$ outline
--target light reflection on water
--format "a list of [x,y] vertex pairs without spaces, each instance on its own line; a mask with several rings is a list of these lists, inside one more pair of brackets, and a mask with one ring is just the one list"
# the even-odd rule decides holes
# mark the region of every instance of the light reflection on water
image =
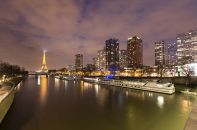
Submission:
[[37,85],[40,85],[40,76],[38,76],[37,79]]
[[99,89],[99,85],[97,84],[94,85],[96,95],[98,98]]
[[60,82],[61,80],[57,78],[55,78],[55,90],[58,91],[60,86]]
[[92,83],[81,81],[80,82],[81,94],[83,97],[84,93],[86,93],[92,90],[96,93],[95,94],[99,107],[102,108],[106,105],[105,104],[109,97],[109,95],[108,91],[105,90],[107,89],[100,87],[100,85]]
[[68,85],[68,81],[66,80],[65,80],[64,81],[65,89]]
[[[105,85],[101,85],[80,81],[67,81],[51,78],[44,77],[40,76],[39,79],[27,79],[22,85],[18,92],[13,105],[14,109],[10,109],[10,111],[2,125],[0,127],[3,130],[17,130],[24,129],[22,130],[47,129],[69,129],[78,130],[85,128],[88,130],[100,130],[102,129],[113,130],[182,130],[187,119],[188,115],[191,110],[195,98],[190,96],[185,95],[178,93],[171,95],[164,94],[117,87]],[[16,119],[21,122],[17,124]],[[34,87],[40,83],[39,87]]]
[[[167,98],[166,100],[171,101],[169,100],[174,100],[175,96],[173,95],[164,94],[151,92],[145,91],[135,90],[125,89],[124,88],[123,93],[126,97],[134,97],[144,101],[148,100],[152,100],[160,109],[164,108],[165,105],[165,98]],[[104,106],[105,102],[107,99],[109,95],[109,94],[106,90],[106,88],[100,88],[100,85],[92,83],[81,81],[80,82],[81,92],[82,96],[84,92],[88,92],[90,89],[94,89],[97,98],[98,104],[99,102],[100,107]],[[189,112],[189,108],[191,108],[192,102],[188,100],[182,100],[181,104],[182,108],[182,112]],[[120,92],[118,95],[117,101],[118,101],[121,106],[123,102],[124,101],[123,96]],[[114,88],[113,86],[113,90],[115,90]]]
[[45,76],[40,76],[40,84],[41,82],[40,89],[40,94],[41,100],[40,100],[42,104],[44,104],[46,99],[47,93],[47,77]]
[[162,96],[158,96],[157,99],[157,103],[160,108],[163,108],[164,102],[164,97]]

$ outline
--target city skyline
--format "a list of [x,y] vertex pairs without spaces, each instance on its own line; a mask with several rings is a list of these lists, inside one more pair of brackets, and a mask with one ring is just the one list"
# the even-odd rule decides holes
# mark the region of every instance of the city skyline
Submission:
[[[117,0],[113,1],[110,0],[106,1],[102,0],[98,1],[94,0],[88,1],[73,1],[69,0],[63,1],[33,1],[19,0],[15,1],[7,0],[0,0],[0,60],[23,66],[29,70],[38,70],[40,67],[43,50],[47,49],[47,64],[49,69],[65,67],[67,65],[74,64],[74,55],[80,53],[84,55],[84,63],[91,63],[91,59],[97,55],[97,51],[103,48],[105,41],[110,38],[119,38],[120,50],[126,49],[127,42],[127,38],[137,35],[143,40],[144,52],[143,60],[145,65],[154,65],[154,42],[162,40],[169,41],[176,41],[177,34],[187,32],[192,29],[196,29],[197,18],[195,16],[197,2],[195,0],[181,1],[176,0],[170,1],[159,1],[155,0],[147,1],[127,0],[123,2]],[[177,15],[178,12],[182,15]]]

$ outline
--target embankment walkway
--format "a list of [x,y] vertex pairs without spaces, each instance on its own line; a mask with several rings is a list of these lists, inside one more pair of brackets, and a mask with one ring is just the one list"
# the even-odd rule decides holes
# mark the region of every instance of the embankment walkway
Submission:
[[188,119],[187,124],[186,122],[185,129],[183,130],[197,130],[197,100],[196,100],[193,107]]

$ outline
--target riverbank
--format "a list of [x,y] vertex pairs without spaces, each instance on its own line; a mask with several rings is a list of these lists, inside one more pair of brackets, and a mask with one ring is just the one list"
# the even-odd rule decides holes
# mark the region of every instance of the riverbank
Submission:
[[186,126],[185,124],[185,129],[183,130],[196,130],[197,128],[197,100],[196,100],[191,112],[187,121]]
[[24,79],[21,77],[13,77],[15,78],[11,78],[10,80],[3,83],[0,88],[0,123],[1,123],[8,111],[10,107],[11,106],[14,99],[15,93],[15,87]]
[[14,86],[15,87],[25,78],[21,77],[14,77],[9,80],[10,81],[6,81],[1,85],[4,86]]

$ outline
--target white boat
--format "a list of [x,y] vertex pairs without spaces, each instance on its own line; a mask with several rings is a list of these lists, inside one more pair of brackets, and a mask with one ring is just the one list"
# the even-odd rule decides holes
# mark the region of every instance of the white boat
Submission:
[[77,80],[78,80],[78,78],[74,76],[64,76],[63,79],[66,80],[70,81]]
[[60,76],[55,76],[56,79],[60,79]]
[[15,94],[15,90],[14,87],[7,86],[1,87],[0,90],[0,124],[8,111],[10,107],[13,102]]
[[176,91],[175,90],[174,84],[170,83],[162,83],[151,81],[144,82],[136,81],[119,80],[104,79],[92,78],[84,78],[84,81],[93,82],[101,84],[111,85],[114,86],[130,88],[135,89],[150,91],[155,92],[170,94],[172,94]]
[[99,79],[97,78],[83,78],[83,80],[89,82],[98,83],[99,81]]
[[191,95],[197,96],[197,92],[192,92],[187,89],[183,91],[181,91],[181,93]]

